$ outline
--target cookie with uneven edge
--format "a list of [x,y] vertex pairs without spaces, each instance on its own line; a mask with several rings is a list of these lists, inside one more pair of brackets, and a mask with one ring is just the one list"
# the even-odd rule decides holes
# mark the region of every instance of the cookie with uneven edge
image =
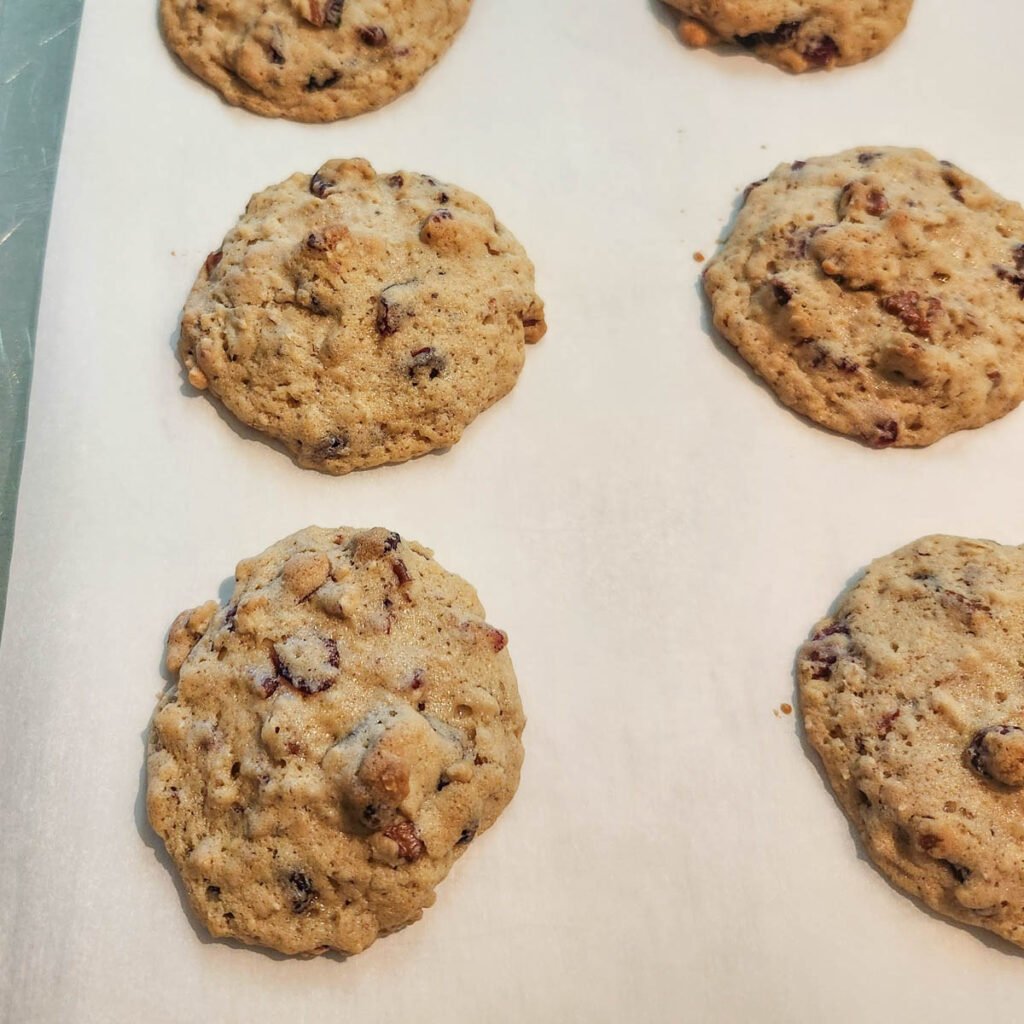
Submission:
[[665,0],[684,15],[679,25],[680,36],[689,46],[701,47],[732,41],[752,51],[759,57],[788,71],[801,72],[859,63],[884,50],[903,31],[913,0]]
[[259,114],[309,122],[323,122],[350,117],[382,106],[413,87],[448,48],[469,14],[471,0],[161,0],[161,21],[166,42],[191,71],[215,88],[227,102]]
[[179,349],[190,383],[215,395],[240,421],[286,445],[300,465],[333,474],[404,460],[457,443],[469,422],[513,388],[525,361],[525,344],[538,340],[545,331],[543,304],[534,291],[534,270],[522,247],[481,199],[458,187],[406,170],[379,176],[364,159],[330,161],[313,175],[297,174],[253,197],[240,221],[203,265],[183,313]]
[[177,682],[163,698],[153,719],[148,756],[149,819],[175,861],[194,911],[213,934],[294,954],[357,953],[379,937],[415,921],[434,901],[434,889],[477,836],[491,826],[517,790],[524,719],[504,632],[488,624],[473,587],[439,566],[428,549],[384,530],[323,529],[311,527],[238,564],[233,595],[220,607],[215,601],[181,614],[170,629],[166,663]]
[[989,423],[1015,408],[1024,396],[1024,210],[963,171],[918,149],[863,148],[779,166],[768,178],[750,186],[731,233],[703,275],[716,327],[786,405],[824,426],[877,447],[927,445],[952,432]]
[[1024,945],[1024,688],[1020,683],[1024,656],[1024,548],[947,536],[931,535],[874,562],[802,648],[797,664],[806,735],[822,760],[834,792],[877,866],[892,882],[942,914]]

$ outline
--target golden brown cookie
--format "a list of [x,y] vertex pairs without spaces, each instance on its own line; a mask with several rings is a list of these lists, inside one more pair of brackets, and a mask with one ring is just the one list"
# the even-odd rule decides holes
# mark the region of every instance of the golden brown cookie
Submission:
[[168,45],[194,73],[217,89],[228,102],[260,114],[310,122],[333,121],[380,107],[413,87],[446,50],[469,14],[471,0],[161,0],[161,22]]
[[802,648],[797,665],[806,736],[820,756],[833,789],[875,863],[892,882],[942,914],[1024,945],[1024,660],[1024,548],[947,536],[926,537],[874,562]]
[[522,247],[482,200],[461,188],[407,170],[379,176],[364,159],[330,161],[313,175],[297,174],[253,197],[240,221],[205,262],[184,309],[179,347],[191,384],[214,394],[241,422],[284,443],[300,465],[334,474],[406,459],[457,443],[469,422],[513,388],[524,363],[526,343],[538,340],[545,331],[543,304],[534,291],[534,270]]
[[307,528],[238,565],[234,593],[222,607],[214,601],[180,615],[169,632],[166,664],[178,681],[163,698],[153,719],[148,760],[148,812],[181,875],[192,907],[212,933],[290,953],[359,952],[378,938],[418,919],[455,861],[495,820],[516,791],[523,754],[520,738],[524,721],[505,633],[487,623],[473,587],[436,564],[430,551],[383,529]]
[[763,59],[791,72],[801,72],[858,63],[875,55],[888,46],[904,28],[913,0],[666,0],[684,15],[679,26],[680,37],[689,45],[701,47],[724,42],[734,42],[752,51]]
[[787,406],[827,427],[877,447],[927,445],[952,432],[984,425],[1016,407],[1024,396],[1024,210],[963,171],[918,149],[858,148],[835,155],[780,165],[768,178],[751,186],[729,237],[703,275],[717,328]]

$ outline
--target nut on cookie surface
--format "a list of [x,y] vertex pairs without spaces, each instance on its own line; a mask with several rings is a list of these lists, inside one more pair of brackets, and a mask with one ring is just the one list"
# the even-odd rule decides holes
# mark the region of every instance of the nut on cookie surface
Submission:
[[447,49],[469,14],[471,0],[160,0],[161,23],[166,42],[191,71],[218,90],[226,101],[259,114],[309,122],[323,122],[349,117],[383,106],[411,88]]
[[543,304],[534,291],[534,268],[521,246],[481,199],[462,189],[410,171],[377,174],[365,159],[331,160],[312,175],[298,174],[252,197],[242,218],[202,267],[183,312],[179,350],[191,384],[214,395],[243,423],[283,443],[300,465],[333,474],[404,460],[457,443],[468,423],[513,388],[524,363],[526,343],[537,341],[545,331]]
[[687,45],[697,47],[732,42],[752,51],[763,59],[791,72],[802,72],[859,63],[875,55],[888,46],[905,27],[913,0],[665,0],[684,15],[678,27],[680,36]]
[[921,150],[875,147],[780,165],[769,177],[750,186],[731,233],[703,275],[716,327],[786,405],[824,426],[875,447],[927,445],[952,432],[983,425],[1014,409],[1024,396],[1024,210],[957,167]]
[[167,666],[177,679],[154,714],[149,744],[147,802],[150,821],[176,864],[194,911],[213,934],[294,954],[356,953],[382,936],[418,919],[456,859],[493,823],[516,791],[523,754],[520,737],[525,723],[504,632],[488,624],[473,587],[440,567],[427,549],[386,530],[323,529],[311,527],[238,564],[234,593],[222,607],[213,602],[178,616],[168,637]]
[[1024,687],[1020,686],[1024,651],[1024,548],[947,536],[931,535],[874,562],[801,648],[797,668],[803,716],[808,739],[820,756],[833,790],[875,863],[892,882],[942,914],[1024,945]]

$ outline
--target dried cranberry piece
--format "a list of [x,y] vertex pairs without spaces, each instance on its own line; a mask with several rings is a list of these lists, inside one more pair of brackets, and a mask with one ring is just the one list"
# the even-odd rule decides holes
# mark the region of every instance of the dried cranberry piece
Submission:
[[408,376],[414,383],[418,382],[423,376],[431,380],[435,379],[447,368],[447,358],[430,346],[412,351],[407,367]]
[[365,45],[373,47],[382,47],[386,45],[388,41],[388,37],[386,32],[382,27],[374,25],[374,26],[361,26],[358,31],[360,39]]
[[268,700],[275,693],[284,680],[280,673],[276,655],[272,654],[272,658],[274,662],[274,674],[267,674],[251,669],[249,674],[254,688],[259,695]]
[[340,72],[332,72],[319,80],[315,75],[310,75],[305,86],[305,91],[310,92],[315,92],[322,91],[336,84],[340,81],[341,76]]
[[411,581],[412,578],[405,563],[402,559],[396,558],[391,563],[392,570],[399,584],[403,586]]
[[329,665],[334,668],[338,668],[340,664],[339,650],[336,641],[332,638],[328,637],[323,640],[324,645],[327,650],[327,660]]
[[1019,789],[1024,783],[1024,729],[1018,726],[1004,723],[980,729],[974,736],[967,749],[967,755],[971,768],[981,777]]
[[762,178],[749,184],[745,189],[743,195],[743,202],[745,203],[754,190],[764,184],[767,180],[767,178]]
[[867,165],[872,163],[882,155],[878,152],[862,152],[858,154],[858,162],[863,165]]
[[791,41],[796,35],[802,23],[798,21],[786,21],[778,24],[775,29],[767,32],[758,32],[736,37],[738,43],[748,49],[764,45],[780,45]]
[[395,173],[391,175],[387,180],[388,185],[393,188],[401,188],[404,184],[404,177],[400,174]]
[[833,635],[841,635],[850,636],[850,631],[848,626],[842,622],[837,622],[815,633],[812,639],[817,640]]
[[314,695],[330,689],[337,680],[337,674],[326,669],[337,669],[340,664],[340,654],[336,641],[332,638],[315,635],[312,631],[305,630],[274,645],[271,649],[274,665],[279,677],[297,690],[308,695]]
[[311,178],[310,191],[313,195],[319,198],[324,198],[336,183],[322,176],[320,172],[316,172]]
[[781,306],[787,306],[793,297],[793,291],[784,283],[775,278],[770,282],[776,302]]
[[833,651],[817,650],[812,650],[808,655],[808,660],[815,666],[812,672],[812,678],[816,680],[830,679],[832,667],[838,661],[838,654]]
[[900,715],[900,710],[898,709],[893,712],[883,715],[879,720],[877,724],[877,733],[880,739],[885,739],[892,730],[896,720]]
[[463,829],[455,845],[466,845],[472,841],[477,833],[479,825],[473,824]]
[[401,541],[401,536],[397,532],[391,531],[388,534],[383,544],[383,551],[386,553],[396,550]]
[[805,160],[796,160],[791,163],[791,169],[795,171],[803,168],[807,165]]
[[947,860],[941,860],[952,873],[957,882],[961,884],[965,883],[971,874],[970,869]]
[[1020,298],[1024,299],[1024,273],[1014,273],[1008,269],[997,265],[994,270],[998,279],[1005,281],[1018,288],[1018,293]]
[[398,331],[401,319],[397,306],[389,302],[385,291],[379,295],[375,324],[377,332],[383,337],[391,336]]
[[329,435],[318,444],[314,450],[315,457],[321,460],[329,460],[344,457],[346,451],[349,443],[347,437],[339,435]]
[[835,61],[840,56],[840,50],[838,45],[832,37],[825,35],[814,41],[802,54],[810,64],[819,67],[826,67]]
[[271,63],[279,66],[285,64],[285,55],[273,44],[268,44],[268,56]]
[[210,253],[206,258],[204,265],[207,274],[210,275],[215,268],[219,265],[222,260],[223,256],[222,250],[218,250]]
[[319,895],[309,877],[301,871],[292,871],[288,877],[288,882],[290,893],[293,913],[298,914],[304,913],[310,905]]
[[877,189],[873,189],[868,192],[866,206],[867,212],[872,215],[878,217],[882,216],[889,208],[888,200],[882,191]]
[[899,424],[894,420],[890,419],[876,422],[875,426],[876,434],[871,440],[872,446],[876,448],[884,448],[893,445],[899,437]]

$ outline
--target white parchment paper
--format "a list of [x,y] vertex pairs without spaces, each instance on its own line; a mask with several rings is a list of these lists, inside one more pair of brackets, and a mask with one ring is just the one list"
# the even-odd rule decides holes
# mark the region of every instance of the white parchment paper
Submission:
[[[921,451],[871,451],[812,427],[784,409],[708,334],[693,251],[711,253],[741,188],[780,162],[861,144],[918,144],[961,164],[1007,195],[1024,198],[1019,63],[1024,7],[1008,0],[972,5],[919,0],[907,34],[883,56],[858,68],[795,78],[746,56],[685,51],[662,10],[641,0],[480,0],[453,49],[413,93],[380,112],[322,128],[269,121],[228,107],[170,58],[159,38],[153,1],[91,0],[85,14],[51,234],[9,603],[0,664],[0,1017],[9,1022],[415,1022],[1013,1020],[1019,1013],[1024,957],[1000,942],[938,919],[896,892],[866,863],[800,738],[796,717],[772,714],[793,696],[792,657],[809,627],[866,561],[926,532],[943,531],[1022,542],[1024,411]],[[144,735],[160,687],[164,632],[177,611],[215,596],[239,559],[308,524],[386,525],[435,548],[440,562],[476,583],[492,621],[507,629],[529,719],[523,786],[506,814],[457,866],[422,922],[349,961],[289,961],[206,939],[183,910],[171,872],[142,814]],[[550,326],[512,395],[480,418],[451,453],[334,480],[307,471],[221,418],[213,404],[184,388],[172,347],[178,313],[197,270],[256,190],[333,156],[367,155],[380,170],[419,169],[479,192],[535,259]]]

